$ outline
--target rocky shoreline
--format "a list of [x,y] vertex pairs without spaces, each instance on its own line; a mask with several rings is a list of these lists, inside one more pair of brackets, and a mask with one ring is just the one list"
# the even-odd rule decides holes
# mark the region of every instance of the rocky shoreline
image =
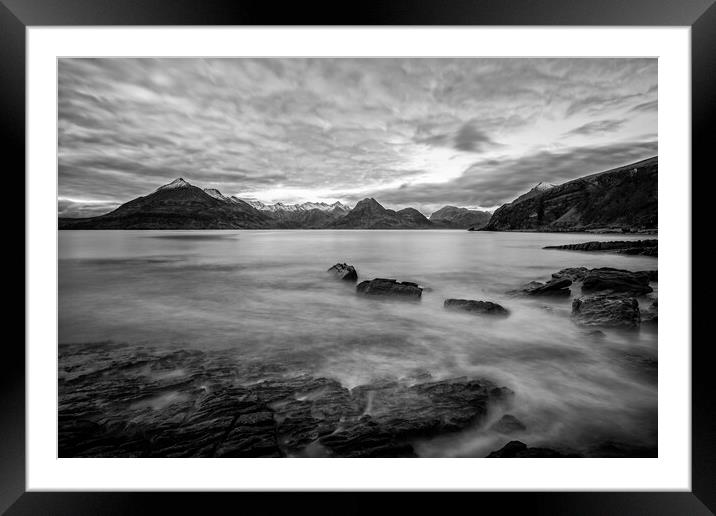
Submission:
[[[529,436],[529,427],[509,412],[518,393],[489,379],[469,376],[434,378],[430,372],[418,369],[404,377],[382,378],[356,386],[345,386],[335,379],[283,363],[239,356],[232,350],[165,349],[117,343],[61,344],[59,352],[59,457],[417,457],[416,444],[440,437],[474,431],[499,438],[503,444],[486,456],[497,457],[656,456],[656,450],[623,443],[599,442],[579,450],[563,448],[559,443],[531,446],[513,437]],[[594,339],[604,334],[599,328],[636,328],[657,323],[657,302],[650,284],[658,279],[657,271],[628,271],[619,269],[574,267],[555,272],[547,282],[532,282],[509,293],[513,295],[573,297],[571,319]],[[327,270],[335,281],[356,283],[356,295],[420,302],[425,288],[415,282],[381,278],[358,282],[359,272],[355,266],[339,262]],[[510,309],[491,301],[449,298],[443,304],[445,310],[465,313],[466,317],[510,318]]]
[[568,250],[592,252],[612,252],[621,254],[651,256],[658,257],[658,240],[654,239],[647,240],[627,241],[613,241],[597,242],[595,241],[582,243],[553,246],[547,246],[542,249],[549,249]]
[[59,360],[59,457],[292,457],[328,456],[339,457],[415,457],[414,441],[462,431],[483,424],[488,412],[501,411],[510,405],[514,392],[485,379],[461,377],[436,380],[422,370],[409,377],[383,380],[349,389],[333,379],[288,371],[289,367],[257,361],[239,360],[231,351],[165,350],[107,343],[61,345]]
[[529,428],[509,412],[517,393],[483,378],[463,377],[436,379],[427,371],[417,370],[405,377],[384,379],[350,388],[333,379],[294,371],[290,365],[239,359],[232,350],[201,350],[165,349],[110,343],[60,344],[59,365],[58,457],[418,457],[419,443],[470,431],[507,443],[486,457],[586,457],[616,456],[625,457],[656,456],[656,449],[608,441],[601,441],[579,450],[559,446],[531,447],[513,438],[528,435]]

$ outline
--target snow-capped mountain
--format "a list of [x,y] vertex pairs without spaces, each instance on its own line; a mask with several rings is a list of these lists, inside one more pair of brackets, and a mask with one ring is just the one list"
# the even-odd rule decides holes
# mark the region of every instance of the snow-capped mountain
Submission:
[[214,198],[220,200],[228,202],[233,202],[231,198],[224,195],[218,190],[213,188],[204,188],[203,190],[209,195]]
[[187,188],[192,186],[182,178],[178,178],[165,185],[159,187],[156,191],[167,190],[179,188]]
[[322,202],[309,202],[294,204],[285,204],[280,202],[273,204],[266,204],[257,200],[246,200],[246,202],[255,208],[262,211],[277,212],[298,212],[309,211],[313,209],[317,209],[323,211],[332,211],[337,209],[341,211],[350,211],[350,207],[338,201],[334,203],[330,204]]
[[517,198],[512,202],[513,204],[521,202],[536,196],[537,195],[552,189],[557,185],[541,182],[539,182],[531,189]]
[[555,187],[556,185],[548,183],[540,182],[539,181],[532,189],[532,191],[544,191],[549,190]]

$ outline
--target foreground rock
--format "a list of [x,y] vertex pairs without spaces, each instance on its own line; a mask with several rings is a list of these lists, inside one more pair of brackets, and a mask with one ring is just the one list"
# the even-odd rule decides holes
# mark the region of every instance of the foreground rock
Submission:
[[636,299],[632,297],[622,296],[616,297],[612,296],[601,295],[579,298],[572,301],[572,317],[574,321],[583,326],[634,328],[640,325],[640,316],[639,305]]
[[489,404],[508,403],[514,394],[509,389],[496,387],[489,382],[465,378],[437,381],[408,386],[395,382],[390,382],[372,386],[361,386],[351,391],[365,409],[364,414],[357,419],[345,421],[337,431],[320,439],[320,443],[331,450],[334,455],[346,457],[367,457],[410,456],[414,454],[409,444],[411,440],[456,432],[477,424],[485,418]]
[[552,279],[560,279],[565,278],[569,279],[573,282],[583,280],[590,270],[585,267],[575,267],[573,268],[566,268],[552,274]]
[[485,380],[465,377],[434,381],[424,372],[405,381],[387,380],[348,389],[333,379],[292,372],[294,368],[236,357],[233,351],[166,350],[96,343],[89,345],[61,345],[59,359],[59,457],[275,457],[298,456],[373,457],[407,457],[416,455],[412,444],[414,440],[460,431],[482,423],[488,411],[508,407],[514,393]]
[[483,314],[505,316],[509,314],[509,311],[500,305],[489,301],[483,301],[459,299],[447,299],[444,303],[444,307],[449,310],[460,311]]
[[416,283],[410,282],[399,282],[394,279],[375,278],[377,279],[363,281],[358,284],[356,288],[358,293],[366,295],[383,296],[388,296],[400,298],[415,299],[420,299],[422,294],[422,289]]
[[356,269],[352,265],[348,265],[345,263],[338,263],[328,269],[328,272],[331,272],[336,278],[347,281],[351,281],[356,282],[358,277]]
[[566,454],[550,448],[529,447],[524,443],[520,441],[510,441],[502,448],[487,455],[488,458],[537,458],[535,457],[546,458],[577,457],[580,455],[572,454]]
[[505,434],[509,434],[517,432],[521,432],[526,430],[526,426],[518,419],[514,416],[509,414],[505,414],[495,423],[490,427],[490,430]]
[[658,256],[658,239],[647,239],[649,240],[627,241],[586,242],[584,243],[570,244],[554,246],[547,246],[542,249],[550,249],[569,250],[593,252],[614,252],[633,255]]
[[551,448],[537,447],[529,447],[523,442],[514,440],[509,442],[502,448],[489,454],[487,458],[571,458],[588,457],[637,458],[658,457],[657,447],[610,441],[602,441],[584,449],[576,450],[559,450]]
[[572,293],[568,287],[572,284],[572,280],[565,278],[556,278],[545,283],[537,282],[532,282],[525,287],[523,291],[528,295],[539,296],[568,296]]
[[532,281],[515,290],[511,290],[507,292],[508,294],[517,295],[523,294],[533,296],[567,297],[571,295],[571,291],[569,287],[573,281],[565,277],[566,278],[554,278],[545,283],[537,281]]
[[650,277],[650,273],[646,271],[633,272],[625,270],[605,267],[592,269],[583,277],[582,284],[582,290],[585,292],[623,293],[637,296],[649,293],[654,290],[649,285]]

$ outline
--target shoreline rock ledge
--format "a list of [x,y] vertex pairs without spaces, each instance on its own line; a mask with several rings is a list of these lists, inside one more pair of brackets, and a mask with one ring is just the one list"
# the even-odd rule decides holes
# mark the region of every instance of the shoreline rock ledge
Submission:
[[598,252],[611,252],[632,255],[640,255],[658,257],[658,239],[650,239],[648,240],[616,241],[593,241],[580,243],[548,246],[543,247],[543,249],[571,250],[575,251]]
[[416,300],[421,298],[423,289],[416,283],[407,281],[399,282],[395,279],[375,278],[376,279],[363,281],[356,286],[358,294],[393,297]]
[[639,306],[637,299],[629,296],[618,296],[596,295],[574,299],[572,305],[572,317],[574,321],[583,326],[594,326],[611,327],[634,328],[638,327],[641,321]]
[[461,311],[480,314],[503,316],[509,315],[509,311],[500,305],[496,303],[488,301],[469,300],[463,299],[448,299],[444,301],[444,308],[454,311]]
[[327,272],[331,273],[338,279],[349,281],[357,281],[357,277],[358,278],[356,269],[351,265],[344,263],[337,263],[329,268]]

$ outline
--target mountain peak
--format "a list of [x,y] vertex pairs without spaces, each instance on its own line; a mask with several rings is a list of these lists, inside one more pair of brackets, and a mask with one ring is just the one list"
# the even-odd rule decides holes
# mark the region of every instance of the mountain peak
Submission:
[[356,209],[360,206],[378,206],[382,208],[382,205],[377,201],[373,198],[364,198],[356,204]]
[[216,199],[229,202],[232,202],[231,199],[223,195],[218,189],[212,188],[203,188],[204,192]]
[[180,177],[169,183],[158,188],[158,190],[169,189],[179,188],[183,188],[192,186],[192,185]]
[[557,185],[542,182],[538,182],[531,190],[532,191],[545,191],[555,187]]

